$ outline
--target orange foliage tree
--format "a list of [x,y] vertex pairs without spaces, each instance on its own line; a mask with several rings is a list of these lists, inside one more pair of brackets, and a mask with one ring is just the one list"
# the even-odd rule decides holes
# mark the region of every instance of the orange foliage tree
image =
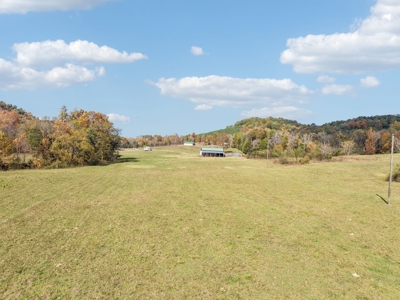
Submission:
[[370,128],[367,132],[367,138],[365,142],[365,154],[370,155],[372,155],[376,153],[376,146],[375,144],[376,132],[371,129],[373,128]]

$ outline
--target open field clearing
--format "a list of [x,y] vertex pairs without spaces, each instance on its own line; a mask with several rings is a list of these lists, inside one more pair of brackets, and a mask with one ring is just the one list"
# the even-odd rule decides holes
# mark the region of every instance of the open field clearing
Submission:
[[[126,162],[105,166],[52,170],[27,170],[0,173],[0,299],[398,299],[400,294],[400,183],[393,183],[392,205],[388,206],[379,196],[387,198],[387,183],[384,179],[389,172],[389,156],[356,156],[343,161],[296,166],[286,166],[269,163],[267,169],[266,160],[248,160],[244,158],[201,158],[197,147],[165,147],[147,151],[121,151]],[[395,154],[395,163],[400,163],[400,156]]]

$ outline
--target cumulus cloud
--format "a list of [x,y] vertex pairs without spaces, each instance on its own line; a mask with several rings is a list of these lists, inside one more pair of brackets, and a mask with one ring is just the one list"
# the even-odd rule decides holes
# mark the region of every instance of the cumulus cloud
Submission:
[[17,53],[16,62],[19,64],[24,66],[35,67],[51,66],[63,64],[69,62],[86,64],[103,63],[130,63],[137,60],[146,59],[146,55],[139,53],[133,53],[121,52],[107,46],[99,46],[94,43],[83,40],[78,40],[67,44],[62,40],[52,41],[48,40],[43,42],[23,43],[18,43],[13,45],[13,50]]
[[201,105],[199,105],[195,107],[195,110],[205,111],[210,110],[214,109],[212,108],[214,107],[209,105],[203,104]]
[[368,88],[376,87],[380,85],[380,81],[376,78],[372,76],[367,76],[367,77],[360,80],[362,86]]
[[333,83],[337,80],[334,78],[326,75],[322,75],[317,78],[317,82],[322,83]]
[[32,43],[26,43],[14,44],[13,48],[16,53],[16,58],[12,61],[7,61],[0,58],[0,90],[18,90],[27,89],[65,87],[74,84],[88,83],[106,74],[104,66],[93,67],[92,70],[80,65],[106,63],[129,63],[138,59],[146,58],[143,54],[120,52],[112,48],[105,46],[100,47],[93,43],[86,41],[77,41],[67,44],[63,40]]
[[374,71],[382,71],[387,70],[400,69],[400,1],[394,0],[377,0],[377,3],[371,9],[370,16],[363,20],[353,24],[355,31],[346,33],[337,33],[329,35],[307,35],[306,37],[292,38],[287,41],[287,45],[288,49],[283,52],[280,59],[283,64],[292,64],[295,72],[302,73],[316,73],[320,72],[341,73],[360,73]]
[[105,71],[103,67],[97,68],[94,70],[89,70],[83,67],[70,64],[67,64],[62,67],[55,67],[48,71],[38,71],[31,68],[23,67],[4,60],[0,58],[0,78],[2,79],[0,82],[0,89],[5,91],[10,90],[32,90],[38,88],[52,88],[65,87],[74,84],[93,82],[97,77],[105,75]]
[[191,53],[196,56],[206,55],[204,54],[206,54],[201,47],[193,46],[191,48]]
[[114,1],[116,0],[0,0],[0,13],[21,13],[23,14],[32,11],[32,12],[47,11],[61,10],[82,9],[88,9],[92,7],[106,2]]
[[342,96],[344,95],[348,95],[352,94],[354,89],[353,86],[349,85],[343,85],[331,84],[333,85],[328,85],[324,87],[323,86],[322,93],[325,95],[333,94]]
[[302,85],[297,85],[290,79],[284,79],[280,80],[272,79],[264,79],[248,78],[244,79],[212,75],[205,77],[186,77],[181,79],[169,78],[161,78],[157,83],[152,83],[161,90],[161,94],[169,96],[183,98],[195,103],[205,104],[211,106],[236,107],[263,106],[272,106],[287,105],[291,103],[306,103],[309,95],[314,93]]
[[122,115],[111,113],[107,115],[110,121],[113,122],[127,124],[131,122],[130,118]]
[[269,108],[267,107],[259,109],[253,109],[249,111],[245,111],[241,113],[241,115],[247,118],[254,117],[259,117],[263,118],[272,116],[273,117],[280,117],[290,119],[299,119],[307,116],[311,114],[312,114],[312,112],[308,110],[292,106],[284,106],[282,107],[275,107]]

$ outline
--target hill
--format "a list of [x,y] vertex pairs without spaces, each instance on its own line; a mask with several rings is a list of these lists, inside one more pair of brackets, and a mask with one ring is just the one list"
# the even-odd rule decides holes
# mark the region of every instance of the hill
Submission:
[[226,133],[227,134],[235,134],[243,131],[245,132],[256,127],[262,128],[277,129],[284,125],[290,130],[302,130],[311,133],[325,132],[330,134],[333,133],[344,132],[351,133],[359,129],[365,129],[372,128],[375,130],[382,130],[390,128],[391,125],[396,122],[400,122],[400,114],[395,115],[384,115],[370,116],[368,117],[362,116],[355,118],[346,120],[334,121],[321,125],[309,124],[302,124],[296,121],[282,118],[275,118],[271,117],[265,118],[260,118],[256,117],[244,119],[237,122],[233,125],[228,126],[224,129],[221,129],[201,134],[201,135]]
[[400,152],[399,138],[400,134],[400,114],[352,118],[344,121],[335,121],[318,126],[314,124],[302,124],[296,121],[280,118],[250,118],[239,121],[232,125],[222,129],[198,135],[195,141],[210,145],[228,146],[238,148],[249,157],[265,157],[270,155],[281,159],[283,163],[287,163],[290,157],[295,158],[296,162],[307,162],[311,159],[329,159],[333,156],[342,155],[348,155],[353,153],[362,154],[371,154],[388,153],[391,148],[392,135],[395,135],[395,149]]
[[8,104],[2,101],[0,101],[0,110],[2,110],[10,112],[14,111],[15,112],[22,116],[30,116],[31,114],[27,112],[23,109],[11,104]]

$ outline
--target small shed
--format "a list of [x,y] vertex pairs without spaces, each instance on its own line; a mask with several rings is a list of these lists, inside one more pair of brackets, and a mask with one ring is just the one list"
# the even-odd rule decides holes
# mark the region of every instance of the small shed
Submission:
[[184,146],[194,146],[195,144],[194,140],[193,142],[187,141],[189,142],[184,142]]
[[225,154],[223,149],[221,148],[201,148],[200,155],[200,156],[207,157],[225,157]]

